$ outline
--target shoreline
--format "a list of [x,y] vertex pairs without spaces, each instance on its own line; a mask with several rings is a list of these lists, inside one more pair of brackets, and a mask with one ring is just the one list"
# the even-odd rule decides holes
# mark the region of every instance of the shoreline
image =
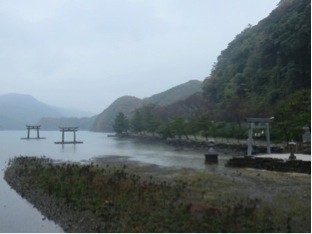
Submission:
[[12,188],[22,197],[28,201],[32,206],[42,213],[42,215],[49,220],[53,221],[61,227],[64,232],[97,232],[98,221],[96,216],[90,212],[86,211],[79,211],[74,209],[63,200],[55,197],[46,193],[42,190],[34,187],[25,185],[20,183],[18,177],[10,176],[6,176],[5,179],[8,184]]
[[[311,200],[309,195],[311,183],[310,179],[310,175],[294,173],[285,173],[251,169],[230,169],[225,173],[217,174],[197,169],[182,169],[166,167],[129,160],[129,157],[121,156],[107,156],[92,159],[89,163],[100,166],[102,165],[119,166],[126,165],[131,170],[144,178],[154,177],[154,179],[162,181],[167,180],[180,179],[189,182],[190,184],[199,183],[200,187],[194,187],[194,189],[204,192],[209,200],[218,203],[226,200],[234,196],[249,197],[262,200],[270,203],[283,194],[283,200],[288,201],[289,197],[296,196],[297,201],[292,205],[295,207],[305,205]],[[41,212],[44,216],[60,225],[65,232],[97,232],[106,224],[90,211],[80,211],[70,206],[63,200],[55,197],[33,187],[20,183],[18,176],[14,175],[5,176],[5,178],[9,185]],[[308,231],[307,227],[302,227],[301,222],[292,224],[297,232]],[[207,181],[203,185],[200,181],[205,180],[206,177]],[[196,179],[201,177],[201,180]]]
[[[123,135],[111,135],[108,137],[116,137],[128,139],[136,139],[145,142],[153,143],[154,142],[159,142],[179,148],[184,148],[202,152],[208,150],[210,146],[209,140],[214,142],[214,148],[225,154],[230,154],[233,156],[243,156],[247,154],[247,140],[242,140],[223,138],[213,138],[211,137],[207,140],[201,137],[195,140],[193,136],[188,139],[184,137],[180,139],[175,138],[165,139],[158,136],[133,134],[125,134]],[[264,154],[267,152],[266,142],[257,140],[254,140],[253,149],[253,155]],[[282,144],[271,144],[271,153],[289,153],[290,151],[286,143]],[[296,149],[295,153],[307,154],[311,154],[311,149],[310,145],[306,145],[301,143],[300,150]]]

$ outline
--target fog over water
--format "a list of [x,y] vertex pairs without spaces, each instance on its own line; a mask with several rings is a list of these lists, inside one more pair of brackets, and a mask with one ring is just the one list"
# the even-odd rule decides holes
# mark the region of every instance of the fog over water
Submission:
[[[1,170],[0,179],[0,232],[60,232],[63,230],[51,221],[46,219],[30,204],[22,198],[13,190],[9,186],[3,178],[4,170],[10,158],[21,155],[36,156],[46,156],[55,160],[70,161],[81,161],[88,164],[92,158],[100,156],[126,156],[133,160],[139,161],[145,163],[152,163],[162,166],[195,168],[203,170],[217,172],[223,170],[225,161],[230,156],[220,155],[219,165],[205,165],[204,161],[204,157],[203,153],[182,150],[178,150],[173,147],[164,144],[152,143],[143,143],[136,140],[107,137],[107,133],[97,133],[82,131],[77,131],[77,140],[83,141],[83,144],[71,145],[58,145],[53,142],[61,140],[61,132],[57,131],[41,131],[39,136],[47,138],[40,140],[22,140],[19,138],[27,136],[27,131],[0,131],[0,166]],[[65,140],[73,140],[72,133],[65,133]],[[36,133],[31,132],[31,136]]]

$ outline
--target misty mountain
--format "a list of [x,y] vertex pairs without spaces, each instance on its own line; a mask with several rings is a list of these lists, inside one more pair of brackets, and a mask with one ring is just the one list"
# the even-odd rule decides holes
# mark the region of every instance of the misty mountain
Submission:
[[54,107],[57,111],[61,112],[65,117],[74,118],[80,118],[91,117],[95,115],[94,113],[82,110],[81,110],[70,108]]
[[111,105],[98,115],[91,129],[91,131],[102,132],[100,131],[112,132],[113,130],[112,126],[116,117],[119,112],[123,112],[126,115],[128,115],[135,110],[143,106],[145,102],[141,99],[131,96],[123,96],[114,101]]
[[143,99],[144,101],[148,103],[152,103],[158,105],[168,105],[174,103],[178,101],[183,100],[190,96],[194,94],[202,91],[202,82],[198,80],[190,80],[190,81],[174,87],[158,94],[152,95],[151,97]]
[[80,115],[84,113],[90,115],[86,112],[81,111],[73,110],[51,106],[39,101],[30,95],[20,94],[11,93],[11,94],[0,95],[0,130],[14,130],[25,129],[25,125],[37,125],[41,118],[45,117],[58,118],[71,117],[75,116],[79,114]]
[[160,105],[168,105],[178,101],[183,100],[192,95],[196,93],[201,92],[202,88],[201,89],[202,82],[197,80],[192,80],[182,84],[174,87],[158,94],[156,94],[148,98],[141,99],[131,96],[124,96],[119,98],[115,101],[106,109],[100,114],[98,116],[91,129],[91,131],[98,131],[113,132],[113,124],[118,113],[123,112],[127,117],[136,110],[146,104],[150,103]]
[[76,117],[58,118],[45,117],[41,118],[38,124],[42,126],[42,130],[58,130],[60,126],[77,127],[79,127],[79,130],[90,130],[91,126],[92,127],[95,120],[97,116],[94,116],[90,117],[84,117],[80,118]]
[[[150,102],[158,105],[147,105],[136,111],[138,123],[137,132],[150,130],[165,126],[165,130],[169,129],[169,136],[176,133],[170,131],[173,122],[180,127],[179,132],[183,127],[183,123],[196,123],[208,120],[213,120],[219,128],[213,134],[223,135],[241,138],[245,134],[242,125],[246,117],[265,117],[274,116],[275,119],[271,127],[271,138],[286,141],[293,139],[302,142],[302,126],[311,126],[311,0],[284,0],[279,3],[277,8],[267,17],[254,26],[250,25],[239,34],[229,44],[227,48],[222,51],[209,77],[204,80],[202,94],[190,96],[182,101],[177,101],[160,107],[162,102],[168,98],[169,102],[178,94],[184,93],[187,91],[173,88],[167,91],[145,99],[143,104]],[[114,119],[105,118],[102,114],[96,119],[106,123],[105,127],[99,123],[94,130],[111,132],[112,128],[105,128],[113,123]],[[196,124],[190,127],[199,134],[203,129],[197,130]],[[157,119],[162,124],[155,127]],[[230,130],[227,125],[237,130]],[[125,113],[129,119],[132,116]],[[176,123],[172,121],[176,117]],[[188,127],[185,131],[190,131]]]

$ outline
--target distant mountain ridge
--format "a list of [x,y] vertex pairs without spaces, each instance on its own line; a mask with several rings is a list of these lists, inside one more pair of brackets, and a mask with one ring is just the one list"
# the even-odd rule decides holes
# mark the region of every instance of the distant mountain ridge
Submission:
[[45,117],[56,118],[73,117],[86,112],[79,111],[62,108],[49,105],[39,101],[30,95],[13,93],[8,94],[0,95],[0,130],[17,130],[24,129],[27,124],[31,125],[35,125],[39,123],[40,119]]
[[102,132],[113,132],[113,125],[115,118],[119,112],[123,112],[127,117],[136,110],[146,104],[150,103],[158,105],[168,105],[174,103],[178,101],[183,100],[196,93],[202,92],[202,82],[197,80],[190,80],[190,81],[174,87],[158,94],[153,95],[147,98],[141,99],[131,96],[124,96],[119,98],[115,101],[99,115],[92,126],[91,131]]
[[151,96],[151,97],[143,99],[144,101],[148,103],[152,103],[158,105],[167,105],[183,100],[192,95],[198,92],[202,92],[202,82],[198,80],[191,80],[187,82],[160,93]]
[[45,117],[41,118],[38,124],[42,126],[42,130],[58,130],[60,126],[77,127],[79,127],[79,130],[90,130],[91,126],[92,127],[95,120],[97,116],[95,115],[96,116],[89,117],[85,117],[79,118],[75,117],[57,118]]
[[[202,86],[203,90],[202,95],[193,95],[183,100],[172,100],[178,95],[186,92],[180,87],[173,88],[164,92],[145,99],[137,105],[143,105],[147,103],[157,103],[156,107],[142,109],[142,114],[138,121],[144,122],[144,111],[151,113],[163,121],[167,121],[170,130],[170,121],[174,118],[178,117],[187,123],[196,122],[206,118],[220,124],[220,135],[230,134],[236,137],[243,137],[243,126],[246,117],[275,117],[272,127],[272,138],[288,141],[295,138],[301,140],[302,126],[311,126],[311,0],[281,0],[276,9],[271,12],[269,16],[261,20],[255,27],[250,25],[235,37],[221,53],[209,76],[203,82]],[[112,110],[118,109],[114,102],[110,107],[97,117],[96,124],[99,120],[107,125],[98,124],[91,130],[98,131],[112,131],[112,125],[114,118],[105,115]],[[239,130],[232,134],[232,130],[221,126],[225,124]],[[147,130],[142,122],[141,129]],[[132,108],[132,112],[138,108]],[[123,112],[122,107],[118,110]],[[132,106],[128,106],[129,111]]]
[[104,131],[108,132],[112,132],[113,128],[112,127],[115,118],[119,112],[123,112],[126,115],[128,115],[133,111],[138,108],[142,107],[144,104],[143,100],[132,96],[123,96],[114,101],[111,105],[98,115],[91,129],[91,131],[100,132]]
[[129,115],[135,110],[143,106],[144,104],[151,103],[159,105],[167,105],[180,100],[183,100],[195,93],[201,92],[201,88],[202,82],[197,80],[192,80],[183,84],[182,84],[160,93],[147,98],[141,99],[131,96],[124,96],[117,99],[107,108],[103,112],[97,116],[83,118],[83,115],[90,116],[90,113],[77,110],[62,108],[49,105],[39,101],[30,95],[13,93],[0,95],[0,130],[18,130],[25,129],[25,125],[41,125],[43,130],[55,130],[62,125],[74,125],[80,127],[80,129],[96,131],[113,131],[112,126],[116,115],[120,112]]

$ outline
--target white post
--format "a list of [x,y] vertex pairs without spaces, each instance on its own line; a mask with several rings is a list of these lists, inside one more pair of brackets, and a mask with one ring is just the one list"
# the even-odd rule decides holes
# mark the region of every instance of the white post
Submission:
[[247,156],[252,156],[252,141],[253,127],[253,123],[251,123],[249,124],[249,128],[248,141],[247,139],[248,143],[247,141],[248,146],[247,151]]
[[270,138],[269,127],[269,123],[266,123],[266,135],[267,149],[267,153],[270,154],[271,154]]

